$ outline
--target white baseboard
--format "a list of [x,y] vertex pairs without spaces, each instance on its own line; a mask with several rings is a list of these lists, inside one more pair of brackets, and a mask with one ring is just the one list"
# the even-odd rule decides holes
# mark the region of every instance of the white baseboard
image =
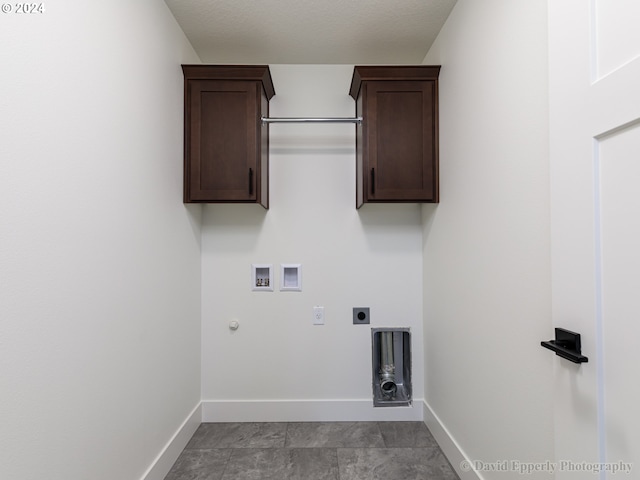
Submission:
[[371,399],[365,400],[256,400],[252,401],[240,400],[202,400],[202,422],[301,422],[324,421],[423,421],[423,399],[414,399],[413,405],[405,407],[374,407]]
[[200,402],[188,416],[142,477],[141,480],[163,480],[168,473],[178,457],[189,441],[202,421],[202,404]]
[[460,446],[452,436],[445,426],[429,406],[426,401],[423,401],[424,421],[436,440],[445,455],[461,480],[485,480],[473,467],[472,463],[465,454]]

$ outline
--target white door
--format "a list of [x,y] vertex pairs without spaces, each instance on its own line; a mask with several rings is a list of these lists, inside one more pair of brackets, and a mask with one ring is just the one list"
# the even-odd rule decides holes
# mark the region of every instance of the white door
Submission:
[[[552,274],[553,324],[582,334],[582,353],[589,358],[588,363],[577,365],[556,356],[554,362],[556,479],[640,479],[640,288],[640,0],[549,0],[550,104],[551,136]],[[632,463],[631,475],[612,471],[627,468]]]

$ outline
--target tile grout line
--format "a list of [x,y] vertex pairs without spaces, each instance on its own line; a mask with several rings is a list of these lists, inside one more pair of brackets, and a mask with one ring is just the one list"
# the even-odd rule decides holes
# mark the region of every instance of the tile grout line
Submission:
[[376,428],[377,428],[380,435],[380,437],[384,446],[387,447],[387,443],[380,427],[380,422],[376,422]]
[[[223,479],[227,469],[231,460],[231,457],[233,453],[232,451],[229,451],[229,455],[228,456],[221,474],[220,479]],[[232,449],[227,449],[230,450]]]
[[283,446],[283,448],[287,448],[287,443],[289,439],[289,427],[291,423],[292,422],[286,422],[285,433],[285,440]]

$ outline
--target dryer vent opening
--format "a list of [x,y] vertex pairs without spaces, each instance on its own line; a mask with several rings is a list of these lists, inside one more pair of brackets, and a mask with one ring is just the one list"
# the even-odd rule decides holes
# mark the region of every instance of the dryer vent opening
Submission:
[[372,330],[372,381],[374,406],[406,406],[411,404],[411,367],[410,332],[408,328],[378,328]]

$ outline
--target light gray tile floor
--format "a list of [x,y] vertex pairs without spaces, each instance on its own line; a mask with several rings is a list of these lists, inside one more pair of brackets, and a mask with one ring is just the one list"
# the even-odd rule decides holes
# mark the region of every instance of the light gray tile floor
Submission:
[[289,423],[205,423],[200,426],[164,480],[396,480],[459,480],[423,422],[293,422]]

